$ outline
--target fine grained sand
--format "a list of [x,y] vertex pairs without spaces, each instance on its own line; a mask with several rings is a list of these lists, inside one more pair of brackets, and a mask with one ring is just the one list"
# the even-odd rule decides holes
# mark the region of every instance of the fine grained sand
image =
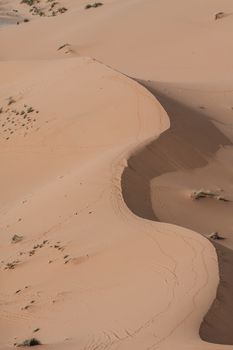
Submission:
[[[231,229],[232,205],[231,201],[233,197],[231,181],[232,167],[232,148],[231,140],[218,130],[201,111],[196,111],[156,91],[151,82],[148,87],[158,98],[169,114],[171,122],[170,128],[161,135],[157,140],[153,141],[140,151],[131,156],[128,162],[129,166],[125,169],[122,177],[123,195],[127,204],[135,214],[148,219],[165,221],[193,229],[207,236],[216,231],[226,239],[219,244],[215,243],[220,267],[220,284],[217,291],[216,299],[201,325],[200,334],[204,340],[223,344],[233,344],[233,338],[231,329],[226,322],[232,322],[232,283],[231,272],[233,256],[232,247],[232,234]],[[226,202],[210,199],[192,200],[191,195],[194,191],[203,188],[230,200]],[[194,168],[195,172],[189,173]],[[150,211],[144,208],[149,207]]]
[[[30,22],[0,29],[0,140],[1,188],[0,207],[1,229],[1,274],[0,350],[12,349],[14,345],[34,336],[41,340],[44,349],[80,350],[109,349],[133,350],[176,349],[223,349],[222,344],[232,344],[231,326],[232,286],[231,270],[232,250],[231,201],[226,203],[208,198],[197,202],[190,198],[192,191],[201,189],[214,191],[232,200],[232,84],[231,77],[233,52],[230,45],[231,39],[233,5],[230,0],[183,1],[159,0],[155,2],[138,0],[107,1],[99,8],[84,10],[86,2],[69,0],[61,2],[69,10],[63,14],[52,17],[31,16],[28,6],[15,1],[8,3],[9,11],[17,9],[21,18],[29,18]],[[220,268],[220,285],[216,251],[211,243],[203,236],[218,230],[226,239],[217,245]],[[214,15],[223,10],[227,15],[215,22]],[[20,242],[12,243],[12,237],[16,234],[23,237]]]

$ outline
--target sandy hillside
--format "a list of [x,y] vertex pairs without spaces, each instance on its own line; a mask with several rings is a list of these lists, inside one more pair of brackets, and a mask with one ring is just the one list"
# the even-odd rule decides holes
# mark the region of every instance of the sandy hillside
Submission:
[[[3,109],[1,116],[3,126],[1,136],[1,162],[6,172],[2,174],[1,227],[3,233],[1,258],[2,292],[1,327],[3,331],[2,344],[3,349],[32,335],[35,329],[40,328],[37,335],[44,343],[63,344],[64,348],[106,346],[114,346],[139,348],[160,343],[170,332],[175,337],[181,337],[178,323],[183,324],[182,331],[187,328],[191,338],[198,332],[198,325],[215,293],[217,279],[215,254],[209,243],[194,233],[173,227],[144,221],[131,214],[122,200],[120,184],[121,173],[129,153],[150,137],[155,137],[155,130],[160,133],[168,124],[167,117],[152,95],[136,83],[87,58],[48,62],[34,63],[3,63],[3,76],[11,70],[18,83],[12,83],[12,77],[6,78],[1,96]],[[12,234],[23,235],[23,241],[11,243]],[[216,277],[207,283],[210,271],[214,271]],[[22,111],[31,107],[32,111],[25,116]],[[13,102],[9,104],[9,85]],[[202,268],[204,260],[208,270]],[[190,268],[195,260],[195,270]],[[194,302],[199,304],[199,308],[194,307]]]
[[[83,0],[73,1],[22,3],[14,0],[2,3],[0,17],[15,25],[0,26],[0,141],[1,187],[0,212],[2,236],[0,250],[1,301],[0,318],[0,350],[11,349],[24,340],[34,336],[41,340],[44,349],[79,350],[115,349],[125,350],[186,349],[210,350],[232,349],[231,318],[233,285],[231,275],[233,236],[231,219],[233,194],[232,179],[232,117],[233,113],[231,72],[233,51],[230,44],[233,24],[233,4],[228,0],[185,1],[181,0],[145,1],[141,0],[107,1],[97,8],[84,9],[88,2]],[[216,230],[226,239],[217,244],[217,251],[205,236]],[[194,201],[190,196],[196,190],[211,191],[213,197]],[[214,20],[217,12],[224,12],[220,19]]]

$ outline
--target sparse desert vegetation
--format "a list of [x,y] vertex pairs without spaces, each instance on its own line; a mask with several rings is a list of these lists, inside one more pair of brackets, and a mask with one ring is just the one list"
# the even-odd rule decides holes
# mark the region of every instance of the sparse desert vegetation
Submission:
[[57,50],[59,51],[60,50],[70,45],[66,43],[66,44],[61,45]]
[[7,270],[11,270],[15,269],[16,265],[17,265],[21,262],[18,260],[14,260],[14,261],[6,263],[5,266],[5,268],[3,269]]
[[[60,260],[61,261],[65,264],[67,264],[71,259],[69,254],[64,254],[65,246],[61,244],[60,240],[53,243],[46,239],[45,239],[40,243],[34,244],[29,250],[19,251],[16,256],[14,260],[8,261],[1,261],[1,269],[4,270],[12,270],[16,268],[19,264],[26,261],[37,253],[43,248],[51,248],[56,250],[60,252],[59,253],[56,260]],[[15,244],[23,240],[23,236],[20,236],[16,234],[11,238],[11,243]],[[21,289],[17,289],[16,294],[18,294],[21,290]],[[48,262],[50,265],[53,261],[54,260],[49,260]],[[27,309],[29,306],[25,307],[22,309]]]
[[[9,97],[8,106],[16,102],[16,101],[13,97]],[[1,108],[1,110],[2,110],[2,109]]]
[[41,342],[36,338],[29,338],[31,339],[27,339],[22,342],[23,343],[16,344],[17,347],[29,347],[41,345]]
[[92,4],[87,4],[85,7],[85,9],[96,8],[103,5],[104,4],[100,2],[96,2]]
[[21,4],[27,4],[28,6],[32,6],[36,3],[39,3],[39,0],[21,0]]
[[29,11],[31,15],[44,16],[48,17],[49,16],[56,16],[56,15],[65,13],[68,9],[60,4],[60,2],[53,0],[49,0],[45,1],[41,0],[22,0],[20,4],[25,4],[29,6],[30,7]]
[[230,200],[222,196],[217,193],[208,190],[206,191],[202,190],[198,190],[191,193],[191,198],[195,200],[198,200],[204,198],[212,198],[220,201],[229,202]]
[[14,234],[11,240],[12,243],[17,243],[23,240],[23,236],[20,236],[16,234]]
[[41,328],[37,328],[33,330],[33,333],[35,333],[39,331],[40,329]]
[[209,239],[216,240],[224,240],[225,238],[221,236],[220,236],[218,232],[215,232],[211,233],[208,237]]
[[223,12],[220,12],[216,13],[214,17],[216,21],[217,20],[218,20],[224,17],[225,15],[225,13]]
[[[71,53],[75,53],[77,51],[73,50],[73,49],[71,45],[67,43],[68,44],[64,44],[58,47],[57,51],[58,51],[62,50],[65,54]],[[63,49],[64,49],[66,50],[63,51]]]
[[37,120],[36,115],[39,111],[31,106],[25,104],[23,105],[18,103],[17,98],[9,97],[7,100],[7,104],[3,104],[0,108],[0,138],[6,140],[10,140],[15,133],[23,135],[24,137],[27,136],[30,131],[34,130],[35,124]]

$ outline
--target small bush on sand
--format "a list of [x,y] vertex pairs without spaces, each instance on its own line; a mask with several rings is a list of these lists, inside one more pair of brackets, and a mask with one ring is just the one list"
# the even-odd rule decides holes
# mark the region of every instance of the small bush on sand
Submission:
[[24,236],[20,236],[16,234],[14,235],[13,236],[11,240],[12,243],[16,243],[22,241],[23,237]]
[[38,339],[34,338],[29,338],[31,339],[27,339],[18,345],[20,347],[27,347],[25,346],[29,347],[34,346],[41,345],[41,343]]
[[226,15],[225,14],[224,12],[219,12],[215,14],[215,20],[217,20],[222,18]]
[[191,198],[195,200],[197,200],[203,198],[211,198],[216,199],[220,201],[226,202],[230,202],[230,200],[214,192],[209,191],[205,191],[199,190],[201,191],[195,191],[191,193]]
[[68,8],[62,7],[57,10],[59,13],[64,13],[68,10],[66,9]]
[[56,50],[60,50],[70,45],[68,44],[64,44],[62,45]]
[[24,3],[30,6],[34,5],[37,1],[38,0],[22,0],[21,3]]
[[27,113],[31,113],[35,110],[31,107],[28,107],[27,109]]
[[225,238],[219,235],[218,232],[215,232],[211,233],[208,237],[209,239],[216,240],[224,240]]
[[103,3],[99,2],[97,2],[93,4],[87,4],[85,7],[85,9],[96,8],[103,5]]
[[103,3],[99,2],[97,2],[93,4],[93,5],[91,6],[95,8],[103,5]]
[[10,105],[16,102],[13,97],[9,97],[8,105]]
[[210,191],[205,191],[199,190],[201,191],[195,191],[191,194],[191,198],[193,199],[197,199],[195,200],[202,198],[213,198],[215,197],[215,193],[214,193]]

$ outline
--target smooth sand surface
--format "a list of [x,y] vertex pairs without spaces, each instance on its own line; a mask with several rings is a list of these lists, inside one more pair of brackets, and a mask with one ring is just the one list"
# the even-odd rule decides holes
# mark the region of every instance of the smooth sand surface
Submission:
[[[19,24],[0,28],[0,135],[1,192],[0,201],[1,253],[0,274],[1,278],[0,350],[13,349],[14,345],[34,336],[42,342],[44,349],[79,350],[115,349],[126,350],[183,350],[232,349],[231,323],[232,319],[232,228],[231,219],[233,194],[232,181],[232,65],[233,53],[231,42],[233,4],[230,0],[183,1],[160,0],[156,1],[131,0],[107,1],[101,7],[84,10],[87,2],[70,0],[58,3],[68,9],[65,13],[50,17],[48,6],[43,0],[40,5],[46,16],[33,16],[28,5],[13,1],[4,5],[9,13],[15,9],[22,20]],[[196,201],[191,198],[193,191],[203,189],[225,197],[229,202],[206,198]],[[205,236],[216,230],[227,239],[217,244],[217,251]],[[214,15],[224,10],[224,17],[215,22]],[[18,243],[11,242],[14,235],[23,236]]]

